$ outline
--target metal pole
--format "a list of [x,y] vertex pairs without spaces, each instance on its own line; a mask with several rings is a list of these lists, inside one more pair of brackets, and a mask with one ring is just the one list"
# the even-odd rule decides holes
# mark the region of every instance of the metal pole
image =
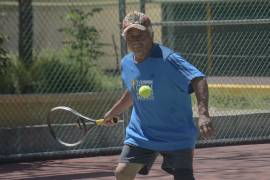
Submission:
[[[176,32],[175,31],[176,27],[174,26],[169,26],[167,27],[168,33],[168,38],[169,42],[168,40],[169,47],[172,47],[170,48],[174,49],[176,48],[175,44],[176,44],[175,40],[176,42],[175,34]],[[173,4],[168,4],[166,5],[170,7],[165,9],[167,9],[166,11],[167,19],[170,19],[168,20],[172,21],[176,19],[176,12],[169,10],[168,9],[174,9],[171,7],[175,5]]]
[[[124,37],[122,37],[122,25],[121,27],[124,18],[126,15],[126,1],[124,0],[119,0],[119,19],[120,23],[119,21],[120,37],[120,44],[121,54],[121,58],[125,56],[126,53],[127,55],[127,48],[126,43]],[[125,137],[125,130],[128,124],[129,114],[129,112],[127,111],[123,113],[123,118],[124,122],[123,129],[123,134]]]
[[120,37],[120,45],[121,53],[121,57],[124,57],[127,52],[127,49],[125,41],[121,34],[122,34],[122,26],[121,28],[122,22],[123,20],[126,15],[126,5],[125,0],[119,0],[119,19],[120,23],[119,21]]
[[[213,64],[213,57],[212,40],[212,26],[208,24],[207,27],[207,72],[209,76],[212,72]],[[212,20],[212,17],[211,6],[209,2],[206,2],[207,18],[208,22]]]
[[32,0],[19,0],[19,44],[19,57],[23,62],[26,67],[29,67],[32,63],[33,40],[33,17]]
[[143,13],[145,13],[145,0],[140,0],[140,11]]

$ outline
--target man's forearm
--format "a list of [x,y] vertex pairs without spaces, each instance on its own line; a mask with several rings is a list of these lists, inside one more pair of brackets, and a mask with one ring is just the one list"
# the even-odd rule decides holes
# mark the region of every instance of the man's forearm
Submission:
[[194,89],[196,95],[198,106],[199,119],[198,120],[198,126],[200,130],[201,135],[205,138],[212,137],[210,136],[214,135],[214,130],[211,119],[209,115],[208,106],[208,87],[207,82],[205,78],[197,78],[192,81],[192,85]]
[[126,90],[121,97],[113,106],[109,111],[108,113],[110,114],[117,115],[121,114],[123,112],[131,106],[132,106],[132,98],[129,92]]
[[208,104],[208,87],[207,82],[205,78],[197,78],[192,81],[192,85],[195,92],[196,97],[198,106],[198,110],[199,116],[205,116],[209,117]]

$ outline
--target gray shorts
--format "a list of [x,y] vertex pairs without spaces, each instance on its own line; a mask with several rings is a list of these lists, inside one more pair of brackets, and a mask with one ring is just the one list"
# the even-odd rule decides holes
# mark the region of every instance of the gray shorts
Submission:
[[144,175],[148,174],[148,173],[152,166],[156,158],[159,154],[163,156],[162,169],[169,173],[173,175],[177,173],[176,171],[180,172],[187,171],[191,173],[193,173],[193,149],[189,149],[173,151],[164,151],[158,152],[147,149],[142,148],[130,145],[124,145],[122,151],[120,158],[120,162],[125,163],[132,163],[143,164],[144,166],[139,172],[139,174],[144,174]]

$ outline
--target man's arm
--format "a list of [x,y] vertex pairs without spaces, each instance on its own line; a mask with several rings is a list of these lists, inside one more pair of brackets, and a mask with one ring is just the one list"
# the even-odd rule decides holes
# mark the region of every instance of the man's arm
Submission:
[[105,121],[108,120],[108,121],[114,117],[114,116],[118,116],[127,109],[131,106],[132,106],[133,102],[132,104],[132,99],[131,94],[127,91],[129,90],[126,90],[121,97],[113,106],[107,113],[105,113],[104,117]]
[[208,109],[208,87],[206,79],[202,77],[200,77],[192,80],[192,86],[195,92],[198,107],[199,119],[198,123],[201,134],[205,137],[209,137],[209,136],[213,135],[214,131],[210,117]]

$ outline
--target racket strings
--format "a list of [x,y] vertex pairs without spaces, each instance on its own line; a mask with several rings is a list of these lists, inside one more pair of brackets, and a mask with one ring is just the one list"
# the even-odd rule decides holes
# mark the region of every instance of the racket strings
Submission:
[[79,142],[87,133],[90,128],[88,128],[89,124],[87,123],[82,119],[72,113],[67,111],[58,110],[51,113],[51,128],[57,139],[61,141],[69,144],[73,144]]

